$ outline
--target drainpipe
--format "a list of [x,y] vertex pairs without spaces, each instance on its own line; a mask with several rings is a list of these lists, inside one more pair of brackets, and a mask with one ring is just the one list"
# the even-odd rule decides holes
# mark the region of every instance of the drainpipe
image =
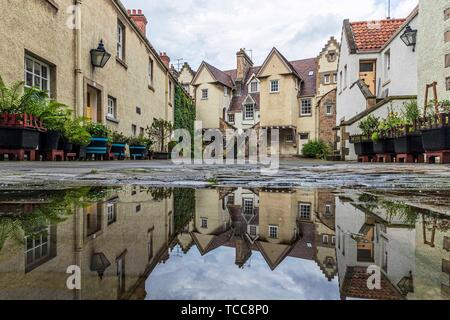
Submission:
[[83,74],[81,65],[82,65],[82,50],[81,15],[81,10],[82,0],[75,0],[74,3],[78,10],[77,19],[80,19],[80,21],[77,21],[77,25],[75,29],[75,113],[74,111],[76,117],[81,117],[83,114],[83,103],[84,99],[83,94],[84,89],[83,86]]

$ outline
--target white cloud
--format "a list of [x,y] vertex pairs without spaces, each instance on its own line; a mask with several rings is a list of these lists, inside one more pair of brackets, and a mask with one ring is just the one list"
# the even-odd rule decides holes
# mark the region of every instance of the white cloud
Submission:
[[[148,34],[150,40],[157,50],[166,51],[174,63],[176,58],[183,58],[196,69],[203,59],[222,69],[235,69],[235,54],[239,48],[253,49],[254,64],[261,64],[274,45],[290,60],[313,57],[317,55],[330,36],[340,39],[342,21],[348,17],[352,21],[384,18],[387,14],[386,4],[388,0],[286,0],[280,1],[258,0],[161,0],[157,1],[137,0],[122,0],[128,9],[143,9],[149,21]],[[392,17],[405,17],[417,4],[418,0],[392,0]]]

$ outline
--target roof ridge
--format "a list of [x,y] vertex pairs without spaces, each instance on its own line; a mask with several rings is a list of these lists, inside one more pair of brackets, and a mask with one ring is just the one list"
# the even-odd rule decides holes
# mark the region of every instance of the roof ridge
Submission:
[[350,24],[359,24],[371,22],[395,22],[404,21],[407,19],[405,18],[397,18],[395,19],[382,19],[376,20],[378,19],[370,20],[366,20],[354,21],[350,21]]

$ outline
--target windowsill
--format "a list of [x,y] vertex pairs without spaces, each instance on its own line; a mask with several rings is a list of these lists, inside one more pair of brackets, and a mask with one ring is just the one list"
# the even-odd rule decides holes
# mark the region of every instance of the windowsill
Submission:
[[278,94],[281,92],[279,91],[273,91],[275,92],[270,92],[270,94]]
[[150,84],[148,85],[148,89],[154,92],[155,92],[155,91],[154,87]]
[[119,124],[120,121],[116,118],[115,117],[107,116],[106,115],[106,120],[113,123]]
[[121,66],[127,70],[128,69],[128,65],[121,59],[118,57],[116,57],[116,62],[120,64]]
[[312,114],[302,114],[301,113],[300,118],[311,117],[312,117]]
[[391,80],[388,80],[382,84],[382,87],[384,87],[390,84],[391,82]]
[[57,11],[59,10],[59,7],[57,3],[53,0],[46,0],[47,3],[51,6]]
[[201,98],[201,100],[208,100],[208,98]]

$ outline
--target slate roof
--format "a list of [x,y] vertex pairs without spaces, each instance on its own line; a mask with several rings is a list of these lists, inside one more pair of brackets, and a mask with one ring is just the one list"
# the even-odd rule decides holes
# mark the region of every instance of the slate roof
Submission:
[[368,52],[380,50],[385,44],[404,23],[407,19],[385,19],[387,20],[371,21],[350,22],[350,30],[352,34],[356,51],[361,52]]
[[203,62],[206,67],[210,72],[215,79],[220,83],[230,88],[233,88],[234,84],[234,82],[230,76],[224,72],[207,63],[208,62]]

